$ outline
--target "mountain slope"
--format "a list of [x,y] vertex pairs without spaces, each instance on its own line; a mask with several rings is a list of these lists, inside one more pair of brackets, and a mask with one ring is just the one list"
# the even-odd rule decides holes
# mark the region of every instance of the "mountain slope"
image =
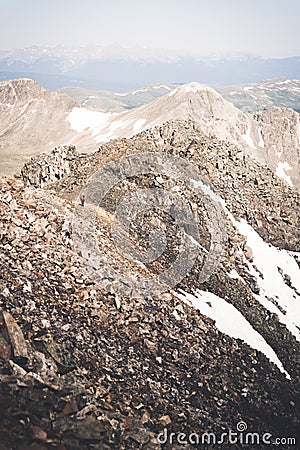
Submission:
[[[33,441],[38,446],[47,440],[71,450],[99,447],[127,449],[161,449],[166,444],[158,440],[159,433],[175,433],[175,440],[166,446],[177,448],[177,433],[195,433],[200,436],[199,448],[208,443],[201,440],[203,433],[237,432],[237,423],[243,422],[250,432],[272,434],[272,442],[279,436],[296,436],[299,429],[299,329],[300,281],[298,220],[300,209],[299,194],[278,178],[271,171],[235,146],[203,134],[198,124],[190,121],[174,121],[141,133],[130,139],[120,139],[101,145],[100,150],[91,155],[80,155],[70,149],[67,157],[64,176],[56,181],[52,174],[61,173],[65,162],[54,154],[46,160],[50,170],[44,181],[44,190],[32,185],[37,165],[27,164],[23,171],[24,187],[21,181],[1,179],[1,274],[2,278],[1,307],[17,320],[27,353],[26,359],[9,354],[11,342],[5,333],[7,326],[11,332],[13,322],[7,314],[0,330],[5,357],[0,360],[2,387],[0,393],[4,424],[0,423],[3,444],[13,447],[17,439],[24,447]],[[73,213],[80,219],[93,210],[92,197],[87,195],[85,207],[78,206],[78,196],[89,176],[109,163],[127,155],[146,153],[174,157],[179,156],[201,173],[202,187],[196,192],[176,178],[175,165],[166,165],[157,173],[151,171],[151,164],[142,172],[121,182],[115,181],[99,208],[94,225],[100,251],[107,256],[111,265],[128,273],[128,283],[147,271],[152,275],[165,271],[170,263],[180,258],[178,244],[184,237],[173,223],[172,217],[152,209],[133,218],[128,231],[136,249],[141,250],[155,242],[147,239],[156,227],[167,235],[167,245],[164,253],[153,261],[136,264],[121,251],[113,237],[112,223],[124,198],[140,190],[148,192],[156,188],[177,193],[196,215],[200,238],[197,257],[191,270],[167,292],[145,297],[124,295],[117,278],[105,279],[98,286],[77,250]],[[198,277],[210,248],[211,231],[206,212],[207,198],[213,199],[225,213],[227,240],[219,265],[206,281],[200,282]],[[91,236],[87,228],[82,234],[87,246]],[[18,419],[26,410],[27,427]],[[250,447],[238,439],[235,448]],[[260,448],[271,448],[261,441]],[[285,448],[294,448],[291,441]]]
[[197,122],[207,136],[211,135],[239,146],[244,152],[265,163],[280,176],[297,189],[300,187],[299,175],[300,135],[299,114],[289,109],[277,109],[272,112],[264,112],[253,116],[242,112],[213,89],[198,83],[191,83],[178,87],[149,103],[129,111],[117,112],[98,111],[94,109],[78,106],[64,94],[48,92],[31,80],[14,80],[16,81],[2,83],[0,112],[2,117],[0,142],[2,173],[10,173],[20,167],[29,156],[44,151],[49,152],[52,147],[67,144],[77,145],[81,151],[89,152],[94,151],[98,144],[120,137],[131,137],[141,131],[174,119],[191,119]]
[[[29,79],[19,79],[0,83],[0,152],[1,158],[0,173],[14,173],[19,170],[29,156],[53,149],[57,145],[76,142],[77,133],[71,130],[66,121],[66,116],[77,104],[63,93],[47,91],[34,81]],[[93,143],[88,136],[85,139],[86,145]]]
[[[129,137],[144,129],[159,125],[169,120],[176,119],[192,119],[200,123],[205,133],[215,134],[224,140],[230,136],[232,140],[241,140],[241,134],[246,133],[248,125],[248,120],[246,116],[238,110],[230,103],[226,101],[213,89],[198,83],[190,83],[173,90],[168,94],[152,102],[130,111],[112,115],[107,114],[107,120],[102,124],[102,116],[97,124],[97,113],[94,114],[95,122],[91,114],[90,126],[97,141],[102,142],[114,138],[123,136]],[[85,118],[86,111],[83,109],[77,109],[70,114],[68,119],[75,130],[80,131],[82,122]]]
[[[299,114],[291,110],[276,108],[277,113],[272,115],[273,121],[270,126],[270,118],[265,120],[257,119],[268,115],[269,113],[262,113],[253,116],[242,112],[213,89],[198,83],[190,83],[176,88],[164,96],[131,111],[103,115],[96,112],[91,113],[83,108],[74,108],[68,117],[71,127],[78,132],[83,130],[83,125],[89,127],[97,142],[104,142],[119,137],[130,137],[141,131],[174,119],[191,119],[197,122],[206,135],[214,135],[220,139],[228,141],[239,146],[258,160],[265,163],[274,170],[281,167],[291,169],[289,173],[290,179],[285,175],[284,170],[278,170],[277,174],[296,187],[300,187],[299,173],[300,151],[300,127]],[[279,146],[276,151],[274,146]],[[263,139],[266,134],[266,141]]]
[[150,102],[168,93],[176,87],[172,85],[159,83],[159,84],[145,88],[140,88],[130,92],[124,93],[116,93],[108,91],[96,91],[74,87],[67,87],[60,90],[72,98],[78,103],[84,106],[89,106],[101,109],[107,109],[114,112],[119,112],[123,110],[135,108]]
[[300,189],[300,115],[295,111],[289,108],[284,108],[274,107],[270,109],[255,113],[253,116],[259,126],[261,138],[260,144],[262,149],[264,159],[268,165],[277,175],[281,177],[290,185]]

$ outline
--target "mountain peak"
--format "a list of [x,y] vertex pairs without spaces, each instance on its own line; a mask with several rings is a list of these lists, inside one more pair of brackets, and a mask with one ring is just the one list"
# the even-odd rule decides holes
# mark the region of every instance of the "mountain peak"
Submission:
[[192,92],[192,93],[203,92],[209,92],[214,93],[218,96],[220,95],[212,88],[206,85],[196,82],[190,82],[185,84],[184,84],[177,87],[168,94],[170,96],[180,93],[180,94],[184,93],[184,94]]
[[26,86],[26,85],[39,87],[42,89],[43,89],[41,85],[36,81],[30,78],[23,77],[14,79],[10,80],[7,80],[0,82],[0,86],[4,86],[11,85],[16,87],[21,86],[19,87]]
[[19,78],[17,79],[9,80],[0,82],[0,97],[5,99],[4,103],[8,102],[9,104],[13,104],[21,99],[26,99],[29,97],[35,97],[44,92],[46,92],[44,88],[37,82],[31,79],[27,78]]

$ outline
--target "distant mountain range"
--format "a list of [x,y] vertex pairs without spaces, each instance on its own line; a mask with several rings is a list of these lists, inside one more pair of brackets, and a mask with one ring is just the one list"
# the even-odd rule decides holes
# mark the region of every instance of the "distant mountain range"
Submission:
[[[264,81],[260,83],[253,83],[220,88],[216,89],[222,96],[244,112],[253,112],[274,107],[291,108],[300,113],[300,79],[291,79],[282,78]],[[98,90],[90,90],[77,87],[67,87],[62,89],[62,91],[79,103],[85,106],[108,109],[112,111],[120,111],[141,106],[152,101],[161,96],[165,95],[180,85],[161,83],[152,86],[136,89],[126,93]]]
[[283,78],[264,81],[260,83],[255,83],[236,86],[223,88],[218,90],[223,96],[223,97],[232,102],[238,108],[246,112],[252,112],[257,111],[275,106],[289,108],[291,108],[300,113],[300,79],[285,79]]
[[76,48],[68,48],[63,46],[51,47],[37,46],[8,51],[0,51],[0,80],[22,77],[29,77],[39,82],[47,89],[57,89],[67,86],[76,86],[91,89],[100,89],[118,91],[122,92],[140,87],[159,83],[162,81],[173,84],[179,84],[196,81],[215,87],[229,86],[235,84],[257,82],[267,79],[286,77],[291,78],[298,78],[300,71],[300,56],[279,59],[265,58],[240,54],[229,55],[225,57],[214,56],[205,58],[191,55],[187,56],[161,50],[143,49],[127,49],[117,45],[104,47],[93,46]]

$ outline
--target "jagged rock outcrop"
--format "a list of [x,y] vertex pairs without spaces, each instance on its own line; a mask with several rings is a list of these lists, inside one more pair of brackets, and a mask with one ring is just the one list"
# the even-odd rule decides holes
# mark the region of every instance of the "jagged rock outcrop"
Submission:
[[43,154],[33,158],[22,167],[21,174],[22,178],[26,184],[42,188],[58,180],[71,174],[71,164],[78,160],[75,146],[65,146],[56,148],[49,154]]

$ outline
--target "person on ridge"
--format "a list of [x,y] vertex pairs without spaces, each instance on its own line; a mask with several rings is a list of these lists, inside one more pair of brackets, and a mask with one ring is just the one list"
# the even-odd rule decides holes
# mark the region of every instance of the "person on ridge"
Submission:
[[82,194],[80,196],[80,204],[83,208],[85,201],[85,196],[86,195]]

